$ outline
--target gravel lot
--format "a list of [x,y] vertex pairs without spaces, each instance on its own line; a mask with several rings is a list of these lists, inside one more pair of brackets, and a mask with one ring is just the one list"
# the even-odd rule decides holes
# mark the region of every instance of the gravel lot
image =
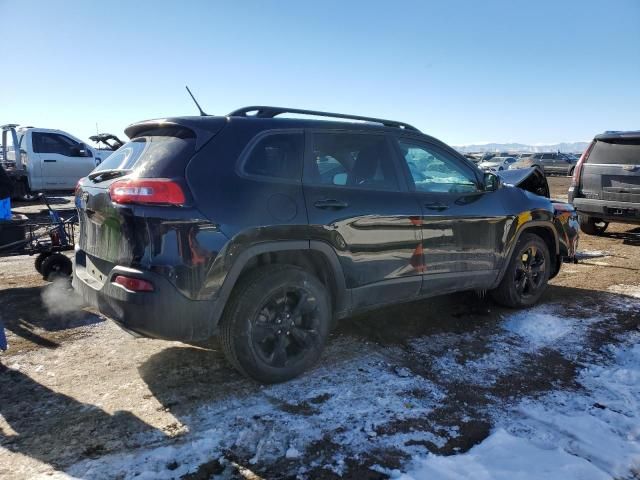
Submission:
[[[610,365],[619,349],[631,349],[638,343],[640,319],[640,228],[612,224],[604,237],[581,236],[579,264],[565,264],[536,309],[521,313],[505,309],[468,292],[385,309],[344,321],[334,333],[321,363],[304,377],[282,385],[262,387],[239,376],[225,362],[218,348],[134,338],[92,311],[83,308],[67,285],[45,283],[33,269],[33,259],[25,256],[0,259],[0,314],[8,330],[9,350],[0,354],[0,478],[66,477],[91,478],[377,478],[396,477],[414,467],[417,458],[465,453],[497,431],[503,436],[550,441],[579,460],[611,477],[638,477],[638,426],[633,434],[623,432],[616,415],[632,419],[636,413],[619,413],[631,405],[640,405],[640,396],[630,395],[622,407],[613,410],[614,398],[599,398],[603,391],[587,372]],[[600,425],[617,425],[607,446],[621,442],[618,458],[633,454],[627,464],[613,463],[588,446],[588,439],[555,422],[533,424],[533,412],[541,405],[556,418],[574,401],[570,416],[579,411]],[[551,177],[552,196],[566,200],[567,177]]]

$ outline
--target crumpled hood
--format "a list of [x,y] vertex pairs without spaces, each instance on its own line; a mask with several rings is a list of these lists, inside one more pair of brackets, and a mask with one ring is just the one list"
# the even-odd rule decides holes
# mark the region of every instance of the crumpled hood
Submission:
[[549,198],[550,198],[550,191],[548,183],[544,174],[541,170],[535,167],[523,169],[505,170],[494,172],[502,179],[505,184],[517,187],[535,194]]

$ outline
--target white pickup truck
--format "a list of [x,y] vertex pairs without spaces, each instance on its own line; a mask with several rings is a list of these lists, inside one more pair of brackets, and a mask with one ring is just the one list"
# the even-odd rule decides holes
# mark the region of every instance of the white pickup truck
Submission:
[[100,150],[87,145],[69,133],[60,130],[18,126],[13,124],[2,126],[2,156],[0,160],[2,166],[14,182],[14,199],[31,200],[38,192],[69,191],[74,189],[79,179],[87,175],[112,152]]

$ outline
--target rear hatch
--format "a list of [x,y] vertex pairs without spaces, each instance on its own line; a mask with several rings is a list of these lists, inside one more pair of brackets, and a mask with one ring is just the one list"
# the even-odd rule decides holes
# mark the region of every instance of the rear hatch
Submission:
[[157,257],[162,246],[156,238],[168,222],[194,217],[190,194],[184,178],[186,166],[190,160],[226,123],[224,118],[208,118],[206,124],[195,119],[188,121],[183,119],[146,122],[129,127],[126,132],[132,139],[112,154],[85,178],[80,181],[76,193],[76,205],[78,209],[80,228],[78,244],[80,251],[86,255],[86,269],[99,281],[114,265],[127,266],[139,266],[145,257]]
[[604,134],[597,137],[582,167],[580,187],[580,196],[589,199],[594,199],[607,201],[640,203],[640,131],[624,134]]

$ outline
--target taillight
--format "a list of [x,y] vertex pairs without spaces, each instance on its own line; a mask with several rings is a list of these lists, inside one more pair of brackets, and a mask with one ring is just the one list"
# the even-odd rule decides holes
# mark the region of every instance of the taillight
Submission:
[[579,186],[581,171],[583,165],[586,161],[596,141],[593,141],[589,146],[583,153],[575,166],[571,184],[571,187],[577,188]]
[[132,277],[128,277],[123,275],[116,275],[112,281],[117,284],[122,286],[128,290],[135,292],[150,292],[154,291],[153,283],[142,279]]
[[115,182],[109,187],[109,191],[112,201],[121,204],[145,204],[168,205],[184,205],[186,201],[184,192],[179,183],[169,179],[137,179],[133,178],[120,180]]

